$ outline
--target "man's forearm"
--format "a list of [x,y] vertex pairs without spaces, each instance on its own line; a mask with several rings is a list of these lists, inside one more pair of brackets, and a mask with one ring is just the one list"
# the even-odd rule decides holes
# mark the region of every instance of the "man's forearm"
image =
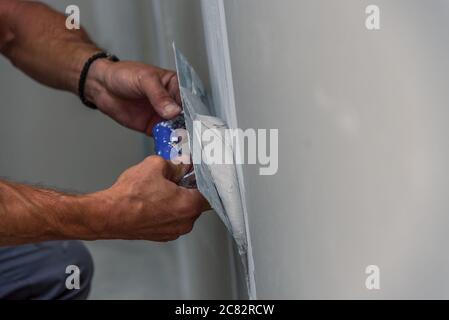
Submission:
[[42,83],[55,88],[70,91],[76,94],[80,72],[86,60],[96,52],[102,51],[89,39],[84,30],[68,30],[65,26],[66,17],[62,14],[57,12],[42,4],[34,2],[14,0],[0,0],[0,51],[16,66],[30,76]]
[[195,221],[203,211],[210,209],[209,205],[197,190],[179,187],[177,184],[185,175],[190,170],[190,166],[178,166],[155,155],[146,159],[141,163],[125,171],[110,188],[92,194],[76,196],[14,183],[0,181],[0,246],[6,246],[54,240],[76,239],[82,240],[119,239],[139,240],[170,241],[191,231]]
[[[45,5],[35,2],[15,0],[0,0],[0,54],[4,54],[12,63],[24,72],[43,84],[77,94],[81,72],[88,58],[101,51],[89,38],[84,30],[67,30],[66,25],[66,17]],[[132,61],[113,62],[108,59],[98,59],[90,66],[84,87],[84,97],[101,111],[125,127],[150,135],[153,126],[162,119],[173,119],[181,113],[181,100],[176,72]]]
[[100,217],[107,205],[105,201],[100,201],[95,195],[77,196],[68,195],[49,190],[39,189],[24,185],[0,181],[0,246],[21,244],[52,240],[75,239],[91,240],[101,238],[101,225],[105,220]]

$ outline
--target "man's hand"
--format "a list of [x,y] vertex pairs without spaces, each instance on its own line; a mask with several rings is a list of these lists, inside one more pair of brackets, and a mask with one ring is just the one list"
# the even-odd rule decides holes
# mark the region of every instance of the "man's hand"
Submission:
[[209,205],[198,190],[179,187],[176,183],[180,181],[190,168],[182,165],[177,166],[157,156],[148,158],[138,165],[131,168],[121,175],[117,182],[109,189],[95,195],[97,204],[108,210],[98,210],[101,214],[93,214],[97,221],[92,222],[100,227],[99,236],[103,239],[138,239],[164,242],[174,240],[180,236],[188,233],[192,230],[194,223],[201,213],[209,209]]
[[131,168],[121,175],[113,186],[103,191],[86,195],[68,195],[50,190],[34,188],[30,186],[0,181],[0,245],[14,245],[54,240],[68,240],[72,239],[87,240],[114,239],[147,240],[164,242],[177,239],[178,237],[191,231],[196,220],[200,214],[211,207],[197,190],[181,188],[176,184],[185,174],[189,168],[185,166],[177,166],[159,157],[149,157],[141,163]]
[[[185,167],[177,167],[157,157],[151,157],[124,173],[112,188],[90,195],[76,196],[14,183],[0,181],[0,245],[10,245],[52,240],[75,239],[89,240],[118,238],[127,239],[142,239],[162,241],[172,240],[190,231],[199,214],[209,207],[199,191],[181,188],[175,184],[185,173]],[[16,67],[43,84],[77,94],[80,75],[86,61],[94,54],[101,51],[90,39],[84,30],[66,30],[65,25],[66,17],[43,4],[35,1],[0,0],[0,53],[5,55]],[[154,125],[162,119],[174,119],[181,111],[177,76],[174,72],[135,62],[113,62],[103,59],[92,64],[87,78],[85,91],[86,97],[102,111],[126,127],[150,134]]]
[[[10,59],[13,64],[33,78],[46,85],[78,94],[78,87],[80,75],[84,65],[91,56],[101,51],[90,39],[84,29],[78,30],[66,30],[65,25],[66,17],[43,4],[33,1],[0,0],[0,52]],[[114,63],[106,59],[101,59],[94,62],[91,66],[87,78],[85,90],[86,98],[97,105],[100,110],[124,126],[150,135],[153,125],[164,119],[172,119],[182,111],[177,78],[174,72],[161,69],[153,66],[135,62],[122,62]]]
[[95,104],[101,111],[115,120],[121,125],[150,135],[154,125],[164,119],[172,119],[181,113],[181,101],[177,76],[175,72],[136,62],[113,62],[103,59],[95,62],[91,67],[86,85],[86,97]]

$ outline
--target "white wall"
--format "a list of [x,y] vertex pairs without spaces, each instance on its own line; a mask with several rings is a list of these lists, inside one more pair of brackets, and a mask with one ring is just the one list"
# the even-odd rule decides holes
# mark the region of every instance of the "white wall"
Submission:
[[[446,251],[449,217],[449,144],[448,140],[449,92],[446,87],[449,70],[449,47],[447,39],[449,3],[443,0],[427,1],[408,0],[386,1],[344,0],[336,1],[314,0],[225,0],[239,126],[243,128],[280,128],[279,173],[272,177],[260,177],[256,167],[245,168],[250,228],[254,250],[258,298],[449,298],[449,256]],[[365,29],[365,6],[376,3],[381,9],[381,30],[373,33]],[[368,291],[365,287],[365,267],[372,264],[379,265],[381,272],[381,291]]]

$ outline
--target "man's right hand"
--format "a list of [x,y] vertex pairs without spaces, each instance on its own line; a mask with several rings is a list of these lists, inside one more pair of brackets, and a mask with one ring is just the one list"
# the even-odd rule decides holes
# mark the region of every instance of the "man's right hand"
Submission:
[[98,220],[95,224],[99,227],[100,239],[138,239],[164,242],[174,240],[192,230],[194,223],[201,213],[209,209],[209,205],[198,190],[182,188],[176,185],[189,170],[189,166],[181,165],[175,165],[157,156],[152,156],[123,173],[111,188],[93,195],[98,200],[97,204],[104,207],[98,210],[102,215],[93,214]]
[[190,168],[183,165],[175,165],[158,157],[149,157],[141,163],[124,172],[113,186],[103,191],[85,195],[71,195],[45,189],[0,180],[0,246],[8,246],[56,240],[93,240],[112,239],[147,240],[165,242],[174,240],[192,230],[194,223],[201,213],[211,208],[198,190],[181,188],[176,184],[187,172]]

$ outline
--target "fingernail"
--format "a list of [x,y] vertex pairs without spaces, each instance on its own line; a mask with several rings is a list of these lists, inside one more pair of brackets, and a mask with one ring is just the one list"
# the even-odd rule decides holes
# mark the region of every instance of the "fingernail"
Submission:
[[181,108],[178,105],[174,104],[170,104],[166,106],[164,112],[166,117],[172,117],[177,115],[181,112]]

